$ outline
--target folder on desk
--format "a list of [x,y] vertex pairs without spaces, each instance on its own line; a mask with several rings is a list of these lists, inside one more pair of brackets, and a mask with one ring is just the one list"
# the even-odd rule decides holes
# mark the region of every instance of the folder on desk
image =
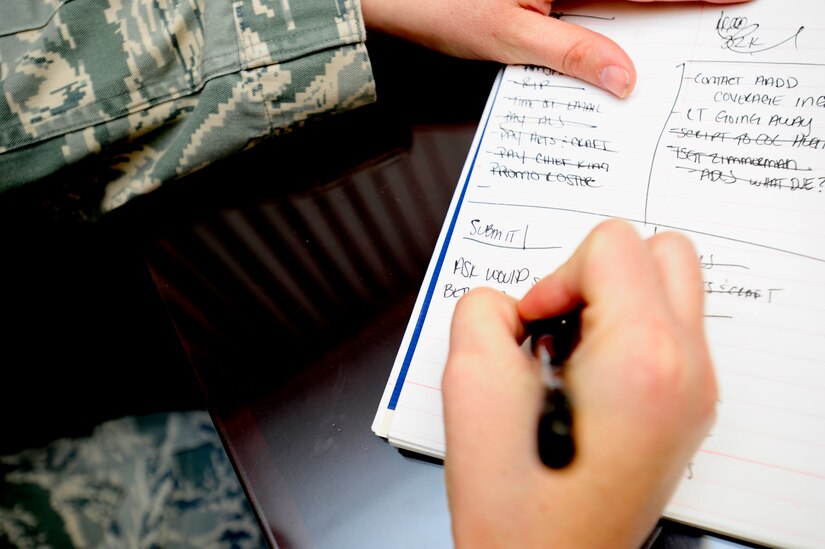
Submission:
[[398,447],[443,458],[444,440],[440,382],[447,355],[450,319],[456,300],[473,286],[486,285],[520,298],[534,282],[562,264],[592,228],[608,217],[630,220],[644,236],[659,230],[679,230],[695,241],[704,275],[707,332],[720,386],[718,421],[694,458],[666,511],[667,517],[743,539],[782,547],[825,548],[825,175],[825,9],[817,0],[762,0],[741,5],[586,5],[562,16],[612,38],[628,51],[639,72],[633,96],[621,101],[592,86],[542,67],[507,66],[495,81],[372,428]]

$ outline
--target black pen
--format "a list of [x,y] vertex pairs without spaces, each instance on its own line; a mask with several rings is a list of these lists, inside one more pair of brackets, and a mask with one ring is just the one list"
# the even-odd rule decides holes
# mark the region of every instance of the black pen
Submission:
[[563,315],[531,322],[527,328],[531,338],[531,348],[535,357],[539,360],[542,378],[546,388],[544,404],[538,423],[538,448],[541,461],[550,468],[557,469],[565,467],[573,460],[575,453],[575,446],[573,438],[573,412],[563,376],[563,366],[575,348],[580,336],[580,317],[581,309],[577,308]]

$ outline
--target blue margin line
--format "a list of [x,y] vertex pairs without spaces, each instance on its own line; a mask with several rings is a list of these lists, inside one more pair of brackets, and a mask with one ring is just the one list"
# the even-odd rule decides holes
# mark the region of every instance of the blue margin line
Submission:
[[394,389],[388,404],[388,410],[395,410],[415,351],[417,346],[433,295],[455,227],[460,209],[462,205],[482,142],[498,96],[503,77],[504,68],[502,69],[499,79],[482,132],[459,199],[443,244],[418,318],[413,333],[412,338],[399,373]]

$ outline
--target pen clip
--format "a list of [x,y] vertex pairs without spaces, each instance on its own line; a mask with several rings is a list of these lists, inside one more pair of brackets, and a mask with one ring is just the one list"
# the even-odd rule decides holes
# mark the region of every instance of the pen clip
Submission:
[[539,346],[545,349],[549,355],[550,364],[561,367],[572,354],[580,338],[580,317],[581,309],[577,308],[567,313],[557,316],[530,322],[527,328],[528,332],[531,336],[531,348],[534,354],[538,359]]

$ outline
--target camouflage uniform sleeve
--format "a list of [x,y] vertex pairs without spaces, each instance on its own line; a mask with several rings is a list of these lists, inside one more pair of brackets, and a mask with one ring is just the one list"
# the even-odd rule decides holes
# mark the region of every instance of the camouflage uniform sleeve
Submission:
[[0,155],[0,192],[32,182],[91,155],[106,166],[105,190],[100,209],[105,212],[222,157],[244,149],[263,138],[281,132],[319,116],[351,109],[374,100],[374,85],[364,42],[365,32],[358,0],[49,0],[1,2],[0,9]]

